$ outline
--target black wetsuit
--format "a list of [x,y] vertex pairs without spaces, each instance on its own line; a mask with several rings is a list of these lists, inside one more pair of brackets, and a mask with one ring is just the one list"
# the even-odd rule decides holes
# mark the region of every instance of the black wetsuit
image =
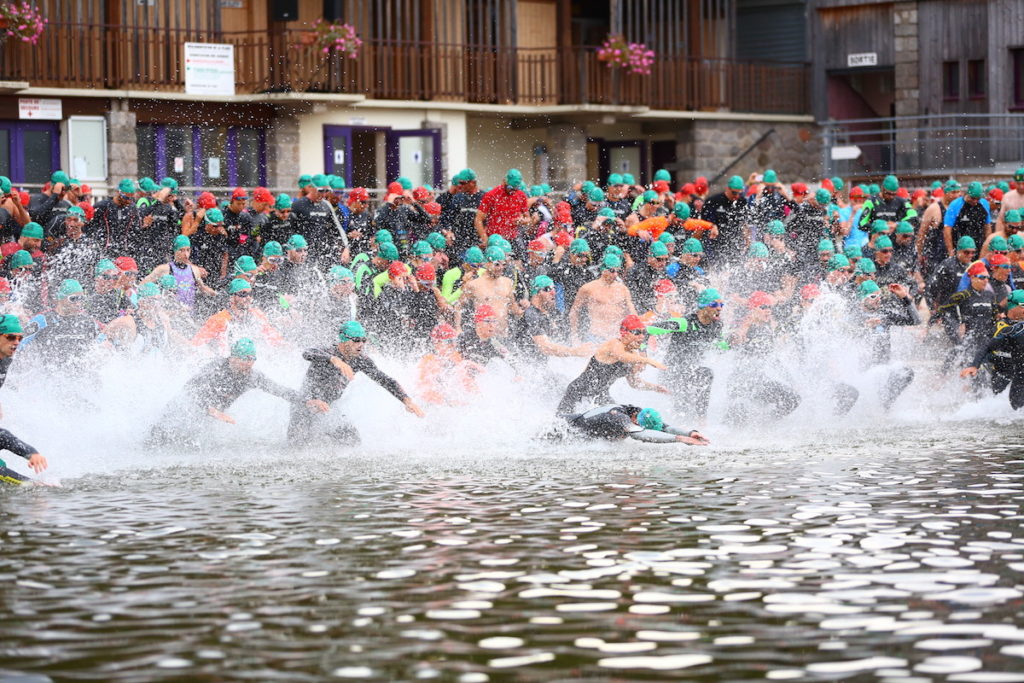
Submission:
[[[910,326],[918,324],[920,320],[912,298],[905,299],[885,299],[879,309],[873,311],[859,310],[862,322],[861,329],[868,334],[869,354],[866,365],[869,367],[888,364],[891,360],[891,343],[890,328],[894,326]],[[881,389],[881,400],[884,408],[888,409],[913,380],[915,375],[913,368],[900,364],[890,371]],[[879,324],[869,329],[865,322],[874,318],[879,318]]]
[[719,235],[717,239],[709,241],[706,247],[708,263],[717,267],[739,262],[742,254],[747,245],[744,232],[748,209],[748,205],[742,195],[734,200],[729,199],[723,192],[707,199],[702,208],[700,217],[718,226]]
[[[38,452],[36,448],[20,440],[8,430],[0,428],[0,451],[5,450],[27,459],[33,454]],[[7,469],[4,461],[0,458],[0,482],[11,483],[19,483],[29,478]],[[0,358],[0,387],[2,387],[14,357]]]
[[590,360],[583,372],[569,384],[557,410],[559,415],[565,415],[571,413],[579,402],[588,399],[601,404],[612,403],[610,388],[616,380],[627,377],[633,371],[633,364],[617,361],[609,364],[600,362],[594,355]]
[[1014,411],[1024,407],[1024,322],[1016,322],[1012,324],[1001,323],[994,336],[985,346],[979,349],[971,365],[980,369],[987,362],[992,364],[991,377],[991,387],[994,394],[999,394],[1008,386],[1010,387],[1009,400]]
[[521,353],[535,359],[544,359],[545,355],[541,351],[533,339],[538,336],[547,336],[550,340],[554,332],[554,323],[551,315],[542,311],[535,306],[531,305],[524,311],[523,315],[515,325],[510,338],[516,349]]
[[309,244],[310,256],[315,262],[328,257],[330,263],[334,262],[333,255],[335,251],[334,246],[340,238],[331,215],[333,209],[328,202],[321,200],[312,201],[307,197],[300,197],[294,201],[292,206],[291,221],[295,233],[303,235]]
[[688,435],[692,432],[665,425],[663,431],[645,429],[633,421],[642,409],[632,405],[608,404],[580,413],[568,414],[564,416],[571,431],[590,438],[610,440],[621,440],[628,437],[640,441],[652,443],[676,443],[676,435]]
[[780,418],[795,411],[801,401],[799,395],[788,385],[768,377],[765,373],[765,368],[771,366],[770,356],[775,344],[775,332],[769,324],[753,324],[748,329],[746,339],[738,348],[739,355],[737,365],[729,379],[729,392],[731,403],[729,410],[730,419],[742,423],[750,418],[749,403],[766,410],[774,418]]
[[717,320],[708,325],[701,324],[696,311],[682,319],[672,319],[654,323],[650,327],[670,331],[665,361],[668,370],[665,374],[667,385],[672,391],[675,411],[680,412],[692,409],[693,414],[701,418],[706,417],[714,374],[711,369],[703,365],[703,359],[707,350],[722,340],[722,324]]
[[484,193],[479,191],[472,194],[461,192],[453,193],[445,192],[438,195],[437,200],[442,209],[438,227],[443,230],[447,229],[453,232],[455,239],[450,247],[449,256],[456,261],[461,261],[466,250],[471,247],[478,244],[479,238],[474,226],[475,216]]
[[975,357],[979,350],[985,348],[994,335],[996,326],[994,315],[997,309],[995,294],[987,289],[978,291],[969,286],[964,290],[958,292],[959,300],[955,309],[957,322],[962,323],[965,329],[964,335],[959,344],[960,361],[965,362]]
[[635,265],[626,275],[625,282],[632,296],[634,305],[638,311],[647,311],[653,309],[656,301],[654,286],[660,279],[669,279],[663,268],[659,270],[651,266],[648,262],[644,261]]
[[500,358],[509,363],[510,359],[509,350],[497,338],[481,339],[477,334],[475,328],[467,327],[457,340],[457,348],[464,358],[480,364],[485,365],[493,359]]
[[570,264],[567,258],[552,265],[550,269],[550,276],[562,289],[564,305],[566,311],[570,310],[580,288],[585,284],[596,278],[596,273],[586,266],[577,266]]
[[[398,382],[378,368],[372,359],[364,355],[347,358],[339,354],[336,347],[313,347],[303,351],[303,358],[310,363],[300,389],[303,400],[319,400],[331,405],[342,396],[348,385],[348,380],[331,362],[332,356],[341,359],[355,372],[365,374],[399,400],[405,402],[407,395]],[[319,416],[303,405],[296,405],[292,409],[287,438],[294,443],[307,442],[313,438],[312,429],[314,422]],[[331,430],[328,435],[340,442],[347,444],[359,444],[359,434],[351,423],[343,419],[340,425]]]
[[87,314],[61,317],[55,311],[44,314],[46,325],[33,336],[30,344],[26,345],[23,351],[47,366],[59,366],[65,371],[72,367],[84,368],[88,361],[87,356],[100,334],[99,324]]

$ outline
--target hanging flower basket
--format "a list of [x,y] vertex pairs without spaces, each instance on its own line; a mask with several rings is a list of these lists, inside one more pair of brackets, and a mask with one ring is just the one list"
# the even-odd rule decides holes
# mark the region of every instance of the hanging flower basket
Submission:
[[329,22],[319,19],[312,25],[312,39],[311,43],[325,55],[333,53],[345,59],[357,59],[363,41],[359,38],[355,28],[349,24]]
[[27,3],[0,3],[0,38],[7,38],[34,45],[38,42],[47,22],[40,11]]
[[655,52],[642,43],[630,43],[621,35],[614,34],[608,36],[597,52],[598,59],[606,63],[609,68],[623,68],[627,73],[641,75],[650,75],[655,57]]

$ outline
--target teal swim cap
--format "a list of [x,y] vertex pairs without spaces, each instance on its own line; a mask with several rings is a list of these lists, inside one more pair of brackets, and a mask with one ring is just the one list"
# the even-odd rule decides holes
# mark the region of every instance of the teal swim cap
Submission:
[[489,235],[487,242],[488,247],[496,246],[500,246],[501,242],[503,239],[501,235],[497,233]]
[[149,282],[140,286],[137,291],[137,296],[141,299],[159,295],[160,293],[160,288],[158,284],[154,282]]
[[1009,247],[1006,238],[1000,235],[995,235],[990,239],[989,248],[992,251],[1008,251]]
[[313,184],[312,181],[312,175],[308,174],[301,174],[297,182],[298,187],[301,189]]
[[767,224],[766,229],[766,233],[773,235],[780,235],[785,234],[785,227],[781,220],[772,220]]
[[4,315],[0,315],[0,334],[23,334],[24,332],[18,316],[11,314],[6,314]]
[[736,191],[742,191],[744,188],[744,183],[742,178],[737,175],[733,175],[729,180],[727,184],[728,189]]
[[858,294],[861,299],[863,299],[869,296],[876,294],[880,291],[879,285],[872,280],[866,280],[860,284],[858,288]]
[[684,202],[677,202],[673,208],[673,213],[677,219],[684,221],[688,220],[691,216],[691,210],[689,205]]
[[658,194],[652,190],[646,190],[642,196],[642,200],[644,204],[653,203],[658,201]]
[[668,170],[664,169],[658,169],[655,173],[653,177],[653,181],[663,181],[670,182],[672,178]]
[[342,324],[339,329],[339,341],[342,342],[350,341],[354,339],[365,339],[367,335],[366,331],[363,325],[357,321],[351,320]]
[[168,274],[161,277],[158,282],[160,287],[164,291],[177,289],[177,282],[173,275]]
[[618,256],[614,254],[606,254],[603,259],[601,269],[602,271],[612,269],[621,269],[622,265],[622,259]]
[[530,289],[532,294],[537,294],[540,290],[545,289],[550,287],[554,287],[554,281],[549,276],[543,275],[539,275],[532,281]]
[[208,223],[215,224],[224,222],[223,212],[217,208],[211,208],[206,210],[204,217],[205,222]]
[[29,222],[21,228],[21,237],[25,237],[33,239],[44,239],[44,231],[41,225],[35,222]]
[[607,207],[604,207],[598,211],[598,217],[610,218],[615,219],[616,215],[613,210]]
[[895,192],[899,190],[899,181],[895,175],[887,175],[883,180],[882,185],[882,189],[891,192]]
[[464,262],[476,266],[480,265],[484,263],[484,256],[482,250],[478,247],[474,246],[467,249],[464,258]]
[[500,247],[492,246],[488,247],[484,255],[487,263],[501,262],[506,259],[506,254]]
[[591,250],[588,242],[582,238],[576,238],[569,244],[569,252],[574,254],[589,253]]
[[675,244],[676,240],[675,236],[671,233],[665,230],[659,237],[657,240],[665,244]]
[[19,250],[10,257],[9,268],[12,270],[23,267],[31,267],[35,265],[31,254],[25,250]]
[[234,278],[229,285],[229,294],[234,295],[243,291],[251,290],[251,284],[243,278]]
[[329,273],[330,277],[336,282],[347,281],[354,281],[354,275],[351,270],[339,265],[335,265],[330,268]]
[[606,246],[602,256],[609,254],[614,254],[621,257],[623,253],[622,248],[616,245],[610,244]]
[[377,255],[379,258],[390,261],[395,261],[399,259],[399,253],[397,248],[392,242],[385,242],[379,244]]
[[666,245],[659,241],[652,242],[649,248],[649,256],[653,258],[659,258],[668,256],[668,250]]
[[442,251],[447,248],[447,240],[443,235],[437,232],[433,232],[428,234],[425,241],[431,246],[434,251]]
[[870,233],[882,233],[887,231],[888,227],[886,221],[881,219],[877,219],[872,221],[870,225]]
[[243,337],[234,342],[231,348],[231,356],[245,360],[256,360],[256,347],[254,342],[251,338]]
[[290,237],[285,246],[285,248],[291,250],[308,248],[308,244],[305,238],[302,235],[296,234]]
[[125,194],[135,194],[138,190],[135,181],[131,179],[126,178],[121,180],[118,186],[119,192]]
[[408,177],[400,176],[396,180],[401,186],[405,190],[413,190],[413,183]]
[[850,266],[849,259],[842,253],[833,255],[829,260],[828,265],[828,271],[834,271],[842,268],[846,268]]
[[686,240],[683,245],[683,253],[692,254],[696,254],[705,253],[701,241],[691,237]]
[[242,255],[237,258],[234,264],[233,273],[236,274],[242,274],[251,272],[257,270],[258,266],[252,256],[248,255]]
[[623,184],[623,178],[621,174],[617,173],[612,173],[608,176],[607,183],[608,186],[614,186]]
[[588,199],[592,202],[601,202],[605,201],[606,197],[604,191],[598,187],[593,187],[587,194]]
[[964,235],[958,240],[957,245],[957,250],[976,250],[977,248],[976,244],[972,237],[968,235]]
[[113,270],[119,270],[112,260],[106,259],[102,259],[96,263],[94,270],[94,274],[98,276],[103,273]]
[[664,431],[664,423],[659,412],[651,408],[644,408],[639,413],[637,417],[637,424],[645,429],[657,431]]
[[772,169],[766,169],[763,175],[763,183],[777,183],[778,179],[776,171]]
[[900,221],[897,226],[896,234],[914,234],[914,229],[913,225],[906,221]]
[[825,239],[820,240],[817,247],[818,253],[835,251],[835,245],[833,241],[827,238],[823,238]]
[[278,195],[276,199],[274,204],[274,208],[278,210],[283,210],[292,208],[293,202],[292,198],[287,194],[282,193]]
[[858,262],[856,268],[856,273],[860,275],[871,275],[876,273],[877,269],[872,259],[862,258]]
[[1010,294],[1007,300],[1007,310],[1013,309],[1024,304],[1024,290],[1020,289],[1016,289]]
[[722,298],[718,290],[710,287],[701,291],[697,299],[697,305],[702,308],[721,302]]
[[751,244],[748,254],[749,257],[754,258],[766,258],[770,256],[770,253],[766,245],[762,242],[757,241]]
[[378,245],[385,242],[393,243],[393,235],[389,230],[385,229],[379,229],[375,234],[375,239]]
[[178,182],[174,178],[170,177],[166,177],[161,180],[160,187],[171,189],[171,194],[177,194],[179,187]]
[[875,246],[876,250],[887,249],[894,247],[890,237],[886,235],[882,235],[875,239]]
[[189,237],[185,235],[179,234],[174,238],[173,245],[173,250],[176,251],[183,248],[191,247],[191,241]]
[[138,187],[144,192],[149,193],[153,193],[158,191],[159,187],[152,178],[148,177],[144,177],[138,180]]
[[433,249],[429,243],[424,240],[420,240],[415,242],[412,246],[411,252],[413,256],[422,257],[431,257],[433,254]]
[[859,259],[863,257],[862,249],[860,245],[852,244],[845,248],[843,253],[849,258],[851,259],[855,258]]
[[57,298],[61,300],[65,299],[74,294],[83,294],[84,290],[79,281],[74,279],[65,279],[58,288]]
[[263,246],[262,255],[265,257],[274,257],[283,256],[283,246],[278,242],[273,240],[268,242]]

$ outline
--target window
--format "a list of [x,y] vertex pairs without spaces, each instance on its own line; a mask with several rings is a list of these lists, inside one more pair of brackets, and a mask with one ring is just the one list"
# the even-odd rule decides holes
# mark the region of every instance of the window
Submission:
[[968,97],[971,99],[982,99],[986,96],[987,87],[986,78],[985,59],[979,59],[977,60],[969,60],[967,64],[967,85]]
[[39,122],[0,121],[0,175],[8,176],[14,183],[34,183],[43,184],[48,182],[53,170],[60,168],[60,136],[57,123]]
[[958,101],[960,98],[960,70],[958,61],[948,61],[943,63],[942,67],[943,99],[949,101]]
[[215,187],[252,187],[265,184],[265,129],[233,126],[207,126],[143,124],[137,127],[138,166],[140,174],[158,180],[163,177],[172,177],[184,186]]
[[69,172],[72,177],[84,181],[103,181],[107,179],[106,122],[103,116],[73,116],[68,119],[68,144],[70,160]]
[[1024,48],[1011,49],[1011,55],[1013,82],[1013,103],[1016,108],[1024,108]]

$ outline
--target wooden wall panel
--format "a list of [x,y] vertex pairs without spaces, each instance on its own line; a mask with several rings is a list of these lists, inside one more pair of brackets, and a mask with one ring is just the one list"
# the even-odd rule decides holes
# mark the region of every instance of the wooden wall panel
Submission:
[[[966,62],[972,59],[987,59],[989,36],[988,37],[987,0],[939,0],[918,3],[920,109],[922,114],[971,112],[980,113],[987,111],[988,103],[984,100],[969,100],[967,96],[968,90]],[[961,100],[956,101],[943,101],[943,63],[947,61],[957,61],[960,71]]]
[[879,66],[894,66],[893,15],[893,3],[882,3],[854,7],[819,9],[817,14],[818,34],[815,41],[813,60],[821,69],[847,69],[847,56],[852,53],[877,53]]
[[519,0],[516,13],[517,29],[517,47],[521,49],[517,53],[517,93],[519,99],[539,104],[556,102],[557,96],[557,52],[554,48],[557,37],[557,6],[553,0]]

